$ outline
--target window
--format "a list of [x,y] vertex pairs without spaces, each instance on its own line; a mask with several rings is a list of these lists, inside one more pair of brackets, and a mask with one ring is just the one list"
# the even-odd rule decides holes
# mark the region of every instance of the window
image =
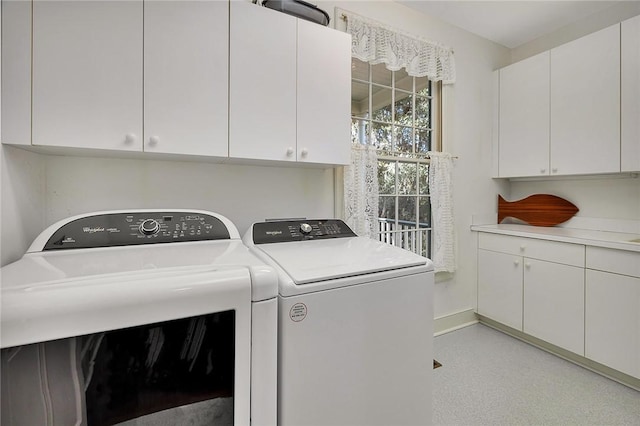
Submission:
[[378,235],[380,240],[429,257],[431,253],[431,212],[428,187],[428,151],[439,150],[439,95],[440,87],[426,78],[408,76],[405,70],[393,71],[386,69],[385,64],[372,65],[352,58],[352,141],[375,146],[378,151],[379,206],[378,211]]

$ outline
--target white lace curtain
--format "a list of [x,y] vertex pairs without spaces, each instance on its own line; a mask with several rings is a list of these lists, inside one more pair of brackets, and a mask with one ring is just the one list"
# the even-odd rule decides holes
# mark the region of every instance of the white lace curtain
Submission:
[[358,236],[377,238],[378,212],[378,198],[377,155],[375,147],[366,145],[352,144],[351,165],[344,167],[344,199],[345,221]]
[[426,76],[432,81],[441,81],[445,84],[451,84],[455,82],[455,67],[453,51],[448,47],[407,34],[356,14],[337,8],[336,13],[346,17],[347,23],[346,32],[352,35],[352,56],[360,60],[374,64],[385,63],[387,69],[395,71],[405,68],[409,76],[420,77]]
[[446,272],[453,273],[456,269],[455,244],[452,184],[452,171],[453,167],[451,154],[444,152],[429,152],[430,159],[429,174],[429,190],[432,214],[433,244],[431,256],[436,272]]

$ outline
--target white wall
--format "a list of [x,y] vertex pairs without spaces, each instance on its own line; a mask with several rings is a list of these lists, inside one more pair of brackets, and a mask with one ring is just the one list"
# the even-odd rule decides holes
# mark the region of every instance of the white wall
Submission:
[[229,216],[243,234],[253,222],[262,221],[267,218],[296,217],[308,217],[325,218],[334,216],[333,169],[307,169],[288,167],[265,167],[193,162],[40,155],[4,145],[2,169],[2,219],[3,223],[2,242],[2,265],[15,260],[22,256],[34,238],[47,226],[63,218],[86,212],[117,209],[154,208],[188,208],[209,210]]
[[558,46],[617,23],[629,18],[640,14],[640,1],[622,1],[600,12],[587,17],[522,45],[512,49],[511,56],[511,61],[516,62],[526,58]]

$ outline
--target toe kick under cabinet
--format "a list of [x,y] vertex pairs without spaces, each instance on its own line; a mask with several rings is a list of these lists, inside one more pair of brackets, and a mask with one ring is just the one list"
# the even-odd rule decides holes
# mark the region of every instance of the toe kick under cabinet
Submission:
[[478,285],[477,314],[568,351],[634,378],[640,378],[640,252],[582,244],[483,232],[478,233]]

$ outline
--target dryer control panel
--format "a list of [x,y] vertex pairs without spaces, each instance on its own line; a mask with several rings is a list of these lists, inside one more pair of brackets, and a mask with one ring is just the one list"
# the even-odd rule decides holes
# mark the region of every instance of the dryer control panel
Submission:
[[253,240],[254,244],[259,244],[324,239],[335,238],[354,237],[358,236],[341,220],[336,219],[318,220],[305,220],[270,221],[261,223],[255,223],[253,226]]
[[168,211],[145,211],[126,213],[110,213],[86,216],[76,219],[64,224],[53,233],[44,246],[43,250],[54,250],[78,248],[90,248],[147,244],[226,239],[230,239],[230,234],[224,223],[216,217],[200,212]]

